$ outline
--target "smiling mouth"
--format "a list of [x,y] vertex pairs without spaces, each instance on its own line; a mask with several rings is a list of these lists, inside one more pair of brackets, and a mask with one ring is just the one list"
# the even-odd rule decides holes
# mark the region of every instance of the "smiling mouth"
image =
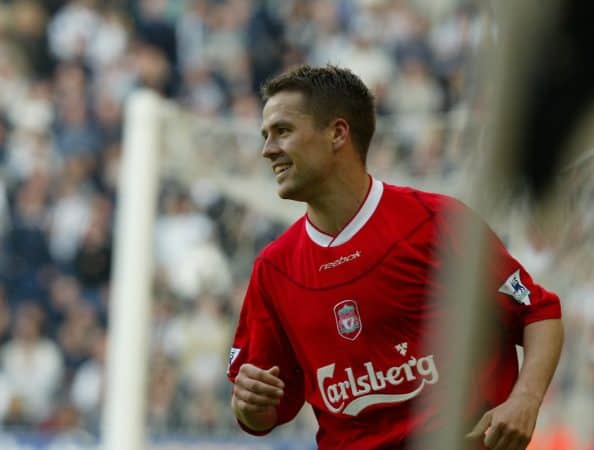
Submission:
[[279,177],[280,176],[283,174],[288,171],[291,165],[289,164],[284,164],[276,166],[273,169],[275,176]]

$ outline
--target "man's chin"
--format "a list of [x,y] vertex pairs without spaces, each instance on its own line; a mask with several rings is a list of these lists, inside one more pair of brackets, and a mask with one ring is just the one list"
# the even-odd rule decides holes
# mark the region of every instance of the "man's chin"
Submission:
[[282,199],[293,199],[292,194],[290,190],[284,189],[281,187],[279,187],[278,191],[277,189],[278,196]]
[[278,196],[282,199],[292,200],[299,201],[303,201],[299,195],[299,191],[294,187],[287,184],[280,184],[277,190]]

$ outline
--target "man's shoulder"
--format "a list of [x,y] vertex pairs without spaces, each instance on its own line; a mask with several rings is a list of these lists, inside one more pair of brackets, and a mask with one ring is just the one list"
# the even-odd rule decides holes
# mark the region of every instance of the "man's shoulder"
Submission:
[[445,209],[454,208],[464,204],[454,197],[442,193],[427,191],[407,186],[401,186],[384,183],[385,198],[387,202],[410,202],[417,203],[431,213],[436,213]]
[[284,257],[288,254],[293,253],[298,243],[300,243],[304,236],[304,223],[305,217],[301,217],[291,225],[280,235],[275,239],[266,245],[259,253],[258,258],[271,261],[274,261]]

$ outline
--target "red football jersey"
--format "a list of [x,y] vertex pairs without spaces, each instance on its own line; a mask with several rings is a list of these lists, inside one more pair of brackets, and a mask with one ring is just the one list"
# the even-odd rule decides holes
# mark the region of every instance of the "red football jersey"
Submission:
[[[337,236],[330,236],[318,230],[304,216],[263,250],[255,262],[231,352],[229,378],[233,381],[241,365],[248,362],[265,369],[278,365],[286,386],[285,395],[279,408],[279,424],[292,420],[306,400],[312,406],[319,424],[317,439],[319,449],[404,449],[414,435],[438,430],[449,411],[435,400],[437,393],[446,388],[439,378],[448,361],[447,343],[429,337],[456,324],[446,324],[448,307],[443,304],[443,288],[436,274],[443,262],[443,254],[462,246],[447,217],[452,212],[472,214],[463,204],[449,197],[385,184],[372,178],[369,192],[359,211]],[[477,386],[472,398],[472,414],[482,413],[505,400],[517,378],[518,368],[515,344],[521,344],[524,324],[561,316],[559,299],[536,284],[489,230],[492,240],[492,298],[484,299],[494,304],[492,319],[494,344],[476,376]]]

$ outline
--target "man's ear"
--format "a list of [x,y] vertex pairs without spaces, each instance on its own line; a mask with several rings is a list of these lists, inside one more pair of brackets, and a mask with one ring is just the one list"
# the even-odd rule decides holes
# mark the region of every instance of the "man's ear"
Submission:
[[331,141],[333,150],[337,150],[343,147],[347,141],[349,137],[350,129],[350,125],[346,120],[341,118],[337,118],[332,121],[330,125],[331,135]]

